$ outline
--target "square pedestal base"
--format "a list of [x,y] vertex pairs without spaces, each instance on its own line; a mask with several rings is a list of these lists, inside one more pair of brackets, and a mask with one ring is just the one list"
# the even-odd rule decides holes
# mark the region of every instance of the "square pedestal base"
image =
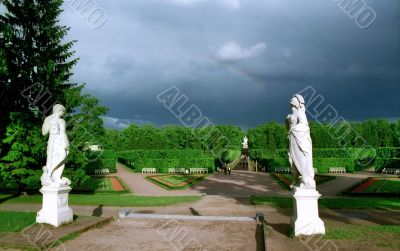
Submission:
[[319,217],[318,204],[318,200],[321,195],[314,189],[306,189],[295,187],[291,189],[294,200],[293,206],[294,212],[291,220],[291,224],[294,230],[295,236],[306,235],[325,234],[325,228],[324,223]]
[[43,199],[42,208],[37,214],[36,223],[46,223],[57,227],[63,224],[68,223],[73,221],[73,213],[72,209],[68,205],[68,193],[72,190],[68,185],[64,187],[43,187],[39,190],[43,195]]

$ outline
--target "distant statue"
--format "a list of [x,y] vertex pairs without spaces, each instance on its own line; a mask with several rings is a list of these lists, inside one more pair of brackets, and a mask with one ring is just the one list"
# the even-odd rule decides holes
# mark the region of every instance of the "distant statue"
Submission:
[[293,113],[288,115],[286,119],[286,125],[288,130],[289,148],[289,160],[293,174],[293,182],[291,186],[299,186],[300,188],[315,189],[316,187],[314,176],[312,153],[312,141],[310,135],[310,130],[307,118],[304,98],[299,94],[295,94],[291,100],[290,103]]
[[66,161],[66,159],[69,153],[69,143],[66,132],[66,123],[62,117],[65,115],[65,109],[61,104],[57,104],[53,106],[53,114],[47,117],[44,122],[42,128],[42,134],[45,135],[49,134],[49,138],[47,148],[47,157],[46,166],[43,167],[43,173],[41,177],[41,182],[43,186],[67,186],[71,184],[70,180],[62,176]]
[[242,144],[244,149],[247,149],[248,147],[248,139],[246,135],[243,139],[243,143]]

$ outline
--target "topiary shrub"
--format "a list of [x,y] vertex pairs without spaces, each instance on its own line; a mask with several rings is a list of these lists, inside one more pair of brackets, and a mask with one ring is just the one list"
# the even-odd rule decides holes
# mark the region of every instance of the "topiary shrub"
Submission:
[[347,173],[354,173],[355,162],[353,159],[349,158],[314,158],[313,160],[313,164],[314,168],[317,168],[318,173],[328,173],[330,167],[345,167]]

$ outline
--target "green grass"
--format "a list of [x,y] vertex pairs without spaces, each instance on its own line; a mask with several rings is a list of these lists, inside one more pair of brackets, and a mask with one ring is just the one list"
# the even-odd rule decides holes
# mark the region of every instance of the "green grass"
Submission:
[[[95,193],[120,194],[125,194],[130,192],[130,191],[126,184],[123,183],[120,178],[113,176],[114,177],[109,176],[111,177],[90,177],[88,180],[87,179],[83,185],[72,190],[72,193]],[[112,178],[113,178],[117,179],[123,188],[125,190],[119,191],[114,190],[112,183]]]
[[184,175],[168,174],[166,175],[147,176],[146,179],[152,182],[157,185],[162,187],[168,190],[181,190],[186,189],[192,186],[207,177],[207,175]]
[[[78,187],[74,187],[72,191],[72,193],[107,193],[121,194],[129,192],[129,188],[117,177],[91,177],[85,181],[82,185]],[[14,184],[10,183],[6,185],[4,184],[0,184],[0,190],[8,190],[8,192],[15,191],[17,190],[17,186]],[[120,183],[124,189],[123,191],[116,191],[114,190],[112,185],[111,178],[116,178]],[[29,187],[31,188],[29,189],[34,189],[36,188]],[[41,188],[39,187],[37,188],[36,189],[38,190]]]
[[[366,208],[373,209],[391,209],[400,210],[400,199],[396,198],[322,198],[317,202],[321,208],[340,209],[362,209]],[[257,205],[270,205],[276,207],[293,207],[293,198],[289,197],[277,197],[255,196],[253,195],[251,198],[251,203]]]
[[[144,196],[126,195],[104,194],[95,194],[91,195],[81,194],[69,194],[69,203],[75,205],[99,205],[108,206],[127,207],[132,206],[141,207],[164,206],[187,202],[188,203],[197,201],[201,199],[201,196]],[[14,198],[11,198],[2,203],[12,203],[42,203],[42,195],[31,195],[29,196],[22,196]]]
[[0,211],[0,232],[18,232],[22,230],[28,226],[33,224],[34,222],[35,224],[36,217],[36,213],[34,212],[18,212]]
[[92,177],[85,181],[85,182],[82,186],[77,188],[78,189],[86,189],[96,191],[94,192],[101,191],[113,191],[113,187],[110,178],[104,178]]
[[[271,173],[271,177],[280,185],[285,189],[290,190],[290,186],[293,180],[293,175],[291,174],[281,174]],[[331,176],[323,175],[316,174],[315,177],[316,184],[321,184],[328,181],[335,179],[337,178],[335,176]],[[286,183],[285,181],[286,179]]]
[[364,192],[370,192],[389,193],[400,193],[400,179],[396,180],[392,179],[377,179],[377,181],[366,189],[365,188]]
[[399,239],[400,235],[400,226],[394,225],[371,226],[361,225],[347,225],[345,226],[329,226],[328,225],[326,235],[322,238],[326,239],[337,240],[346,240],[355,242],[359,243],[363,243],[367,242],[378,247],[383,247],[396,249],[400,249],[400,243]]
[[178,185],[183,182],[186,182],[192,179],[195,179],[196,177],[197,176],[189,175],[167,175],[169,176],[159,177],[159,178],[164,181],[168,182],[174,185]]

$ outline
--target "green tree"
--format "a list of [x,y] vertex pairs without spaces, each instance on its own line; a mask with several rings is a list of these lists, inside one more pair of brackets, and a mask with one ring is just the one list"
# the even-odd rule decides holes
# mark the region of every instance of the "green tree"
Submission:
[[[101,137],[103,128],[101,117],[107,110],[100,105],[97,99],[88,95],[81,95],[84,85],[68,84],[72,73],[72,69],[78,59],[73,57],[74,53],[71,49],[75,41],[64,42],[69,28],[58,24],[59,17],[62,12],[62,0],[1,0],[0,2],[6,10],[0,17],[0,72],[1,90],[0,94],[2,124],[1,130],[7,130],[6,138],[0,139],[2,143],[0,156],[2,168],[6,168],[8,173],[28,173],[20,170],[36,170],[44,160],[37,157],[35,151],[26,149],[35,149],[37,141],[31,139],[18,136],[24,134],[44,138],[40,133],[40,129],[44,116],[51,112],[52,106],[57,102],[63,104],[67,109],[66,121],[68,125],[70,141],[72,147],[69,155],[67,171],[73,171],[73,181],[81,182],[84,178],[84,173],[83,169],[89,160],[80,152],[84,147],[81,141],[92,143],[89,139]],[[23,123],[22,117],[30,118],[29,122]],[[11,177],[2,172],[3,178]],[[22,182],[24,176],[19,176]],[[79,124],[79,128],[74,127]],[[17,179],[14,174],[13,179]]]
[[[5,107],[7,106],[8,96],[9,91],[6,84],[8,80],[7,77],[7,70],[5,58],[3,50],[4,49],[0,46],[0,108],[1,106],[0,113],[0,149],[1,149],[2,144],[1,140],[5,134],[7,125],[9,121],[9,112],[6,111]],[[4,42],[2,38],[2,29],[0,26],[0,44]],[[1,157],[1,153],[0,151],[0,155]]]
[[45,162],[46,145],[46,141],[42,136],[40,127],[38,126],[37,119],[29,113],[16,112],[10,114],[11,122],[7,127],[7,131],[2,143],[9,146],[7,151],[0,160],[0,176],[4,183],[14,183],[18,185],[18,189],[21,191],[30,186],[38,185],[42,168],[41,164]]
[[68,158],[68,168],[66,173],[70,172],[68,177],[73,177],[73,185],[82,184],[87,178],[83,170],[87,170],[89,162],[96,161],[97,155],[92,155],[88,147],[91,145],[100,145],[105,134],[102,117],[109,109],[100,105],[100,101],[96,98],[88,94],[81,94],[84,89],[84,85],[79,85],[77,87],[65,90],[66,106],[70,113],[65,117],[67,124],[67,132],[70,143],[70,152]]
[[5,82],[8,98],[6,105],[3,109],[10,112],[15,111],[29,112],[33,109],[38,109],[44,113],[48,113],[51,107],[54,102],[65,103],[64,90],[72,87],[74,85],[68,84],[72,68],[76,63],[78,59],[71,59],[74,53],[71,49],[73,45],[74,41],[64,42],[67,33],[69,28],[58,24],[58,20],[61,13],[62,0],[2,0],[7,12],[0,16],[0,24],[2,28],[3,36],[2,46],[8,71],[7,77],[10,81]]
[[124,146],[126,144],[125,140],[126,140],[122,133],[120,131],[113,129],[108,129],[106,128],[104,132],[104,136],[102,137],[101,138],[101,145],[102,145],[104,149],[118,151],[124,150],[125,149]]

